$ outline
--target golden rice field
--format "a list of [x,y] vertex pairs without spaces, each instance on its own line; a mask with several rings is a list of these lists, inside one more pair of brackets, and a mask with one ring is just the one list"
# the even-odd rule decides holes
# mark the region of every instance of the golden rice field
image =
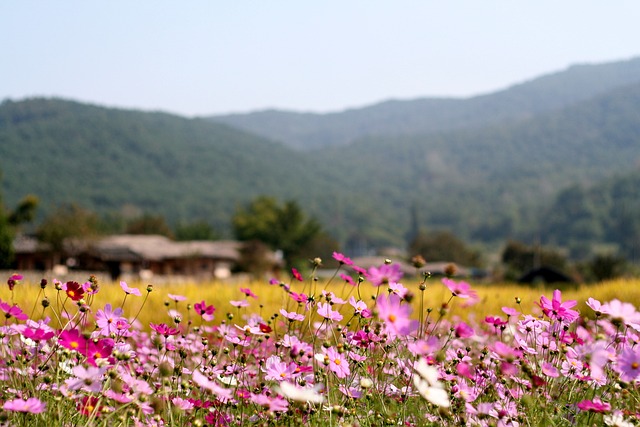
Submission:
[[[99,292],[89,300],[92,310],[102,309],[107,302],[118,308],[124,303],[124,315],[130,318],[136,316],[144,327],[148,327],[149,322],[160,323],[172,323],[168,309],[177,309],[182,315],[185,323],[192,316],[195,325],[201,324],[192,310],[188,311],[187,306],[204,300],[207,304],[216,306],[214,325],[220,322],[230,313],[234,315],[234,323],[241,323],[243,314],[257,313],[266,319],[283,308],[293,312],[297,304],[277,285],[271,285],[265,281],[230,285],[218,282],[204,283],[183,283],[172,285],[154,285],[150,283],[127,283],[132,287],[139,288],[143,296],[125,295],[118,283],[101,283]],[[487,315],[503,315],[500,309],[504,306],[511,306],[526,314],[537,314],[535,303],[544,294],[550,298],[554,288],[538,286],[530,287],[512,284],[471,284],[480,297],[480,302],[470,307],[463,307],[465,300],[457,299],[450,303],[448,317],[457,316],[463,320],[482,320]],[[57,326],[55,311],[60,313],[63,303],[69,313],[77,309],[72,301],[67,299],[65,293],[57,290],[50,283],[42,295],[39,283],[22,282],[12,294],[5,285],[0,291],[0,299],[18,304],[24,312],[37,319],[42,314],[51,316],[54,320],[52,325]],[[578,301],[578,309],[585,315],[590,311],[584,303],[590,296],[603,302],[616,298],[636,305],[640,304],[640,279],[622,279],[591,285],[583,285],[563,290],[563,300],[574,299]],[[383,288],[375,288],[365,281],[358,289],[354,287],[335,282],[323,282],[311,283],[293,282],[290,287],[294,292],[319,295],[324,288],[347,300],[350,295],[368,302],[379,292],[385,292]],[[424,294],[423,309],[432,308],[437,311],[452,295],[438,279],[429,279]],[[414,294],[413,306],[415,316],[419,312],[421,292],[418,288],[418,282],[403,282]],[[239,309],[231,305],[229,301],[246,299],[251,303],[249,307]],[[249,288],[258,298],[246,298],[239,288]],[[185,296],[187,301],[176,303],[170,299],[169,294]],[[43,311],[40,302],[46,296],[52,306]],[[347,320],[351,312],[350,305],[341,309]],[[153,285],[153,289],[145,299],[148,284]],[[515,304],[516,297],[522,301],[519,307]]]

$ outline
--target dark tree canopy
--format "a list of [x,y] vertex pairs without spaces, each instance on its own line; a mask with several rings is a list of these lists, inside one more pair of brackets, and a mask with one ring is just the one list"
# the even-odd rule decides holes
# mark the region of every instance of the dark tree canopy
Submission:
[[235,236],[240,240],[245,241],[258,240],[266,244],[273,250],[281,250],[285,261],[290,264],[299,257],[301,250],[322,232],[321,225],[313,218],[308,218],[296,201],[290,200],[280,204],[272,197],[261,196],[254,200],[245,207],[238,209],[232,220]]

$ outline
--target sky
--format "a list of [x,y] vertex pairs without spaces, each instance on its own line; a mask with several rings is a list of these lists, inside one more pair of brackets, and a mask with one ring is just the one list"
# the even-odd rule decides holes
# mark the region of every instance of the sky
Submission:
[[304,112],[330,112],[369,105],[389,99],[411,99],[423,97],[467,97],[491,92],[578,64],[611,62],[640,56],[640,2],[636,0],[539,0],[533,1],[481,0],[355,0],[289,1],[199,0],[173,1],[157,0],[7,1],[0,2],[0,46],[3,58],[0,68],[0,100],[39,96],[58,97],[112,107],[168,112],[190,117],[254,111],[271,108]]

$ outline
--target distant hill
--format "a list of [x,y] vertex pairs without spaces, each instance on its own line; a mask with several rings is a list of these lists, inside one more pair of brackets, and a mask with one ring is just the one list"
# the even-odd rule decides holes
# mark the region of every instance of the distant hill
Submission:
[[165,215],[171,220],[202,218],[221,228],[228,225],[229,218],[236,206],[260,194],[270,194],[283,198],[304,198],[305,189],[315,186],[325,192],[331,191],[315,175],[312,165],[304,156],[283,146],[216,123],[198,119],[189,119],[165,114],[111,109],[54,99],[30,99],[18,102],[6,101],[0,105],[0,170],[3,174],[3,189],[7,203],[13,203],[25,193],[34,193],[41,198],[44,211],[59,203],[75,201],[83,206],[103,212],[127,207]]
[[[638,60],[616,64],[581,66],[491,95],[464,100],[441,101],[466,108],[466,117],[456,108],[441,110],[442,125],[428,116],[412,115],[412,103],[394,102],[372,107],[372,111],[390,111],[402,118],[401,109],[407,108],[407,132],[401,131],[403,120],[380,131],[373,125],[355,133],[351,143],[336,142],[300,149],[207,119],[189,119],[166,114],[104,108],[65,100],[38,98],[0,103],[0,168],[4,199],[10,207],[29,192],[42,198],[42,216],[59,203],[73,201],[102,213],[131,210],[164,215],[171,223],[204,219],[228,237],[230,219],[237,206],[263,194],[298,201],[304,210],[316,217],[350,254],[382,246],[403,246],[416,229],[447,229],[478,244],[494,245],[506,238],[526,239],[540,238],[557,244],[589,247],[605,241],[629,249],[630,244],[617,241],[635,232],[619,220],[615,234],[596,231],[600,219],[585,221],[581,227],[592,227],[578,239],[561,234],[561,230],[582,230],[578,227],[566,227],[567,217],[551,215],[561,210],[562,195],[575,186],[594,187],[617,175],[635,173],[640,167],[640,71],[637,82],[628,82]],[[417,130],[418,117],[424,118],[424,129]],[[619,203],[635,197],[627,191]],[[552,94],[554,86],[559,96],[555,101]],[[346,135],[338,127],[334,134]]]
[[631,60],[593,65],[575,65],[564,71],[543,76],[498,92],[464,99],[448,98],[427,98],[402,101],[398,100],[388,101],[368,107],[324,114],[305,113],[271,110],[250,113],[215,116],[209,118],[275,141],[280,141],[294,148],[303,150],[347,144],[364,137],[421,134],[439,131],[482,126],[506,120],[527,118],[538,113],[564,107],[621,86],[640,81],[640,57]]

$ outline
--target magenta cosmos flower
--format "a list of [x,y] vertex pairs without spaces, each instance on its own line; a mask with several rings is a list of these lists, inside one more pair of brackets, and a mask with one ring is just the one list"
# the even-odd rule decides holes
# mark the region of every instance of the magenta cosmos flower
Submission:
[[167,337],[172,335],[176,335],[180,333],[179,329],[169,327],[169,326],[164,323],[158,324],[150,323],[149,325],[151,329],[152,329],[159,334],[164,336]]
[[579,312],[570,309],[577,304],[577,301],[573,300],[562,302],[561,291],[556,289],[553,293],[553,298],[550,300],[542,295],[538,304],[541,308],[543,312],[547,317],[561,321],[571,323],[578,319],[579,315]]
[[0,309],[5,312],[5,317],[7,318],[14,317],[18,320],[27,320],[28,316],[20,308],[20,307],[15,304],[10,306],[7,302],[0,301]]
[[602,402],[599,398],[595,398],[592,400],[584,400],[578,403],[577,406],[580,410],[587,411],[598,413],[608,413],[611,409],[611,405],[606,402]]
[[342,265],[353,265],[353,261],[349,258],[344,255],[344,254],[337,252],[333,252],[332,257]]
[[195,303],[194,306],[195,312],[201,316],[205,321],[210,321],[214,319],[214,313],[216,309],[213,305],[207,305],[203,299],[200,303]]
[[292,268],[291,271],[292,274],[295,279],[301,282],[304,281],[304,280],[301,274],[296,268]]

